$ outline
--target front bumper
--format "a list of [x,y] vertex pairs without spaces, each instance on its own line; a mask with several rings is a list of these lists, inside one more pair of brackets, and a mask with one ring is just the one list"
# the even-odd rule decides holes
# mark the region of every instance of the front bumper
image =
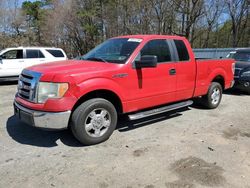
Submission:
[[14,112],[17,117],[22,121],[29,125],[40,128],[48,129],[52,129],[56,130],[65,129],[68,127],[69,120],[71,112],[72,111],[58,112],[49,112],[37,111],[29,109],[19,104],[15,101],[14,104]]

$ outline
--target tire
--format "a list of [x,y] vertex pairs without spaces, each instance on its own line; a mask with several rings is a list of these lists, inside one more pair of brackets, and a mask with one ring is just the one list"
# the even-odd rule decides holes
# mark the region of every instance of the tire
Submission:
[[100,143],[106,141],[111,135],[116,128],[117,120],[117,112],[113,104],[105,99],[99,98],[95,98],[86,101],[80,105],[76,108],[72,115],[71,122],[71,128],[72,132],[76,139],[80,141],[84,145],[92,145]]
[[247,94],[250,95],[250,87],[248,87],[246,91]]
[[222,87],[219,83],[215,82],[212,82],[208,90],[208,92],[206,96],[203,96],[202,101],[203,106],[204,106],[209,109],[214,109],[218,107],[221,101],[222,97]]

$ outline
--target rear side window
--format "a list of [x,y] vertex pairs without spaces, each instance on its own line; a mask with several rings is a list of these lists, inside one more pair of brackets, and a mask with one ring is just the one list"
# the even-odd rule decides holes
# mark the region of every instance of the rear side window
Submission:
[[169,47],[166,40],[158,39],[156,40],[152,40],[147,43],[143,48],[141,51],[140,55],[142,56],[147,55],[153,55],[157,56],[158,62],[158,63],[163,62],[167,62],[171,61],[171,55]]
[[64,57],[64,55],[61,50],[56,50],[46,49],[47,53],[48,52],[55,57]]
[[176,46],[179,58],[179,61],[188,61],[189,59],[189,54],[186,47],[185,43],[181,40],[174,40],[174,42]]
[[39,50],[35,50],[31,49],[33,50],[26,50],[26,58],[44,58],[44,57],[43,53]]

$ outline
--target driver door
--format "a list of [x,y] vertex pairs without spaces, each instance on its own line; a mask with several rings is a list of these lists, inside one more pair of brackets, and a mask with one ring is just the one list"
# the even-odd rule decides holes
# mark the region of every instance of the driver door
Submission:
[[157,67],[149,68],[150,67],[144,68],[133,68],[130,74],[132,79],[129,84],[130,92],[129,90],[131,101],[130,99],[129,106],[134,110],[138,110],[159,105],[164,104],[175,101],[176,93],[176,81],[177,79],[175,70],[176,68],[176,63],[173,58],[171,54],[172,50],[170,44],[167,40],[163,39],[155,39],[146,43],[137,56],[135,60],[140,60],[141,57],[147,55],[152,55],[157,56]]

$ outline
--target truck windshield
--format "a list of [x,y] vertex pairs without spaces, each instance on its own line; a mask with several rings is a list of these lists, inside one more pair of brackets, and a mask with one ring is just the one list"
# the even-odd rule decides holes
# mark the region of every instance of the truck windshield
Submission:
[[80,58],[82,60],[99,61],[111,63],[124,64],[126,61],[137,47],[143,39],[127,38],[116,38],[114,39],[110,39],[99,45],[93,49],[85,55]]
[[233,58],[237,61],[243,61],[250,62],[250,52],[236,52],[233,56]]

